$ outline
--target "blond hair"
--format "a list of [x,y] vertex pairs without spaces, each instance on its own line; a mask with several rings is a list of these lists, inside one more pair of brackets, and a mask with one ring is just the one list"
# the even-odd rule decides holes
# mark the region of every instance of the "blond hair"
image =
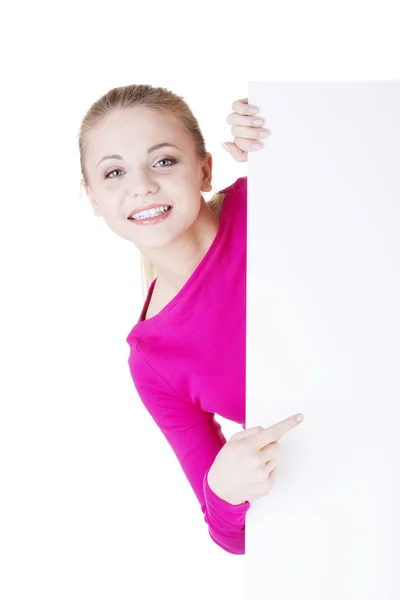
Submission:
[[[78,136],[78,141],[80,156],[80,164],[84,186],[88,185],[88,177],[84,162],[84,158],[88,135],[92,129],[98,125],[102,119],[108,115],[112,110],[143,106],[162,114],[172,114],[181,121],[194,144],[196,154],[200,160],[205,160],[207,153],[205,141],[196,118],[183,98],[162,87],[155,87],[145,84],[131,85],[113,88],[93,103],[82,120]],[[156,275],[155,265],[141,252],[142,293],[145,298],[150,286]],[[222,198],[217,194],[207,203],[214,209]]]

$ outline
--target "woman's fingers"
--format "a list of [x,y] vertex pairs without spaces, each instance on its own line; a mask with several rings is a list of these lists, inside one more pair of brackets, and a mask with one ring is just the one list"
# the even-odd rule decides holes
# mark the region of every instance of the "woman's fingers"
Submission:
[[241,126],[232,126],[231,129],[232,135],[235,137],[247,138],[255,140],[258,139],[262,139],[267,137],[272,133],[268,129],[262,128],[249,127]]
[[264,124],[264,120],[262,117],[254,116],[247,116],[240,114],[236,113],[232,113],[228,115],[226,120],[229,125],[233,125],[253,127],[259,127]]
[[263,468],[264,473],[268,476],[277,466],[275,459],[266,463]]
[[277,441],[291,430],[299,425],[303,421],[304,417],[301,413],[297,413],[271,426],[266,428],[262,431],[249,439],[259,450],[271,443]]
[[260,458],[263,463],[265,463],[273,460],[277,458],[280,452],[280,446],[278,442],[274,442],[270,444],[259,450]]
[[244,162],[248,160],[248,155],[247,151],[243,150],[240,148],[234,143],[229,142],[225,142],[223,145],[227,150],[233,157],[236,161],[240,162]]
[[[244,162],[248,160],[248,152],[260,150],[263,146],[260,140],[267,138],[272,133],[267,129],[261,127],[264,123],[264,119],[250,114],[252,106],[249,106],[247,98],[243,98],[232,103],[232,108],[234,112],[227,117],[227,122],[231,127],[231,132],[234,138],[233,142],[227,142],[223,144],[237,162]],[[259,108],[253,107],[256,114]]]
[[267,474],[269,484],[271,485],[271,489],[276,483],[277,476],[277,472],[278,468],[276,466],[272,471],[268,472],[268,476]]
[[261,141],[258,141],[254,139],[250,139],[241,137],[235,137],[234,140],[234,144],[241,150],[246,152],[258,150],[262,148],[262,144]]
[[236,161],[241,162],[246,162],[248,159],[248,152],[253,152],[259,150],[263,147],[262,143],[257,141],[243,138],[234,137],[234,143],[230,142],[226,142],[222,144],[226,149],[233,157]]
[[237,113],[246,115],[251,114],[255,114],[258,112],[258,108],[254,106],[248,104],[248,98],[244,98],[234,101],[231,106],[234,112],[238,112]]

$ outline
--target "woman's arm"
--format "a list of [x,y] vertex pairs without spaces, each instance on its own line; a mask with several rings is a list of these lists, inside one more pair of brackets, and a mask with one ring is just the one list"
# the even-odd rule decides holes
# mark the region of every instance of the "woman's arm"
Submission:
[[[223,549],[232,554],[245,554],[245,515],[251,504],[233,505],[218,497],[208,485],[207,475],[217,455],[226,442],[219,423],[215,419],[214,414],[205,412],[188,398],[181,398],[169,384],[144,358],[137,348],[134,357],[134,369],[132,373],[135,386],[140,398],[172,449],[199,503],[212,540]],[[144,446],[142,456],[137,459],[149,462],[149,477],[153,480],[157,480],[158,469],[163,467],[159,461],[150,462]],[[179,496],[172,488],[167,491],[160,489],[161,502],[164,493],[175,496],[176,502],[180,502]]]

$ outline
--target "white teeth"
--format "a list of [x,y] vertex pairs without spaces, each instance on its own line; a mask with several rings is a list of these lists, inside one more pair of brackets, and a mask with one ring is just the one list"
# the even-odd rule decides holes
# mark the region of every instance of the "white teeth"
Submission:
[[130,219],[137,220],[146,218],[151,217],[158,216],[168,211],[171,207],[167,206],[165,206],[140,212],[131,217],[129,217]]

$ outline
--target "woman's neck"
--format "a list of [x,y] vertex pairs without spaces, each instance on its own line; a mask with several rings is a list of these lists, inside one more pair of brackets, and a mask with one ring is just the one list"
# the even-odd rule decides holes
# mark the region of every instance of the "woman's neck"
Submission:
[[150,261],[154,264],[157,276],[157,286],[162,288],[171,293],[177,293],[183,286],[190,277],[207,252],[214,240],[217,234],[219,226],[219,220],[221,209],[221,203],[215,203],[211,206],[204,202],[200,210],[199,215],[192,227],[185,234],[185,235],[167,248],[163,248],[149,256]]

